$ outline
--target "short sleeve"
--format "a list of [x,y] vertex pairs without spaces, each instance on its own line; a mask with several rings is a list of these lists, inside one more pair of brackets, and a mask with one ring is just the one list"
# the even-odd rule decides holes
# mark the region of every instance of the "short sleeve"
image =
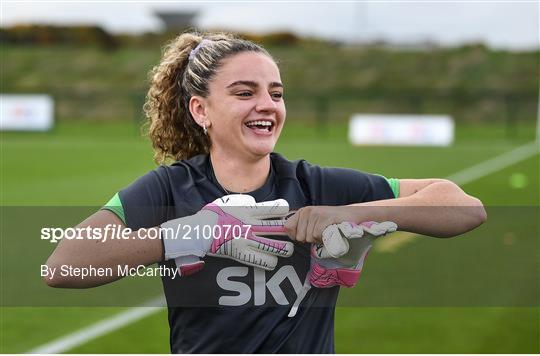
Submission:
[[170,194],[170,185],[168,177],[164,168],[160,167],[137,179],[132,184],[121,190],[102,208],[113,212],[123,221],[126,226],[134,230],[142,228],[147,228],[157,226],[168,220],[169,212],[172,202]]
[[311,165],[306,162],[303,168],[306,182],[304,185],[308,187],[313,203],[317,205],[342,205],[395,198],[395,192],[388,179],[382,176],[346,168],[339,168],[323,167]]
[[392,190],[394,195],[394,198],[398,198],[400,193],[400,183],[399,179],[393,178],[389,178],[383,177],[386,179]]
[[121,219],[125,226],[126,222],[124,210],[118,193],[116,193],[102,208],[102,210],[108,210],[114,213],[117,217]]

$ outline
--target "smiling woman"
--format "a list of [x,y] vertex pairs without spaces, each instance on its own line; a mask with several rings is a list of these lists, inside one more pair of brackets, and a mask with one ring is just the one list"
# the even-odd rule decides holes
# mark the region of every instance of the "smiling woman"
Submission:
[[[320,167],[301,160],[292,162],[273,151],[285,123],[286,114],[280,70],[268,52],[256,44],[225,34],[184,33],[169,43],[159,64],[153,69],[145,110],[149,120],[149,135],[154,148],[156,162],[162,164],[117,193],[105,207],[81,223],[78,227],[104,228],[113,224],[133,230],[128,239],[94,242],[91,237],[81,240],[62,240],[47,262],[47,268],[53,270],[60,266],[112,268],[119,266],[134,268],[155,263],[178,272],[181,277],[161,276],[169,312],[171,351],[179,353],[334,353],[334,311],[340,286],[351,287],[357,283],[366,256],[375,238],[399,229],[432,236],[447,237],[463,233],[481,224],[486,218],[481,202],[465,193],[453,183],[442,179],[393,179],[345,168]],[[70,276],[56,276],[45,280],[50,286],[78,288],[97,286],[124,277],[120,272],[109,276],[94,276],[83,280]],[[142,231],[159,239],[141,238]]]
[[[209,152],[213,163],[213,169],[224,191],[249,192],[261,186],[267,178],[270,162],[269,157],[278,139],[285,120],[285,105],[283,99],[283,88],[278,67],[268,52],[256,44],[224,34],[206,34],[203,40],[199,35],[189,33],[178,37],[168,45],[161,63],[153,69],[152,83],[145,108],[150,121],[149,134],[154,146],[156,162],[162,163],[169,159],[178,160]],[[246,159],[256,163],[248,168],[244,163]]]

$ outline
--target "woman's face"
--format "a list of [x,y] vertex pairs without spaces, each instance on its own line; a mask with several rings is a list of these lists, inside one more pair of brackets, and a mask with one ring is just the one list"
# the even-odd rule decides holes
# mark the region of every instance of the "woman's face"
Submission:
[[247,159],[255,159],[263,157],[272,152],[281,132],[285,120],[286,112],[283,97],[283,88],[278,67],[271,58],[263,54],[254,52],[245,52],[226,58],[209,85],[209,95],[206,99],[206,115],[210,125],[208,130],[212,143],[212,148],[227,152],[236,156],[240,155]]

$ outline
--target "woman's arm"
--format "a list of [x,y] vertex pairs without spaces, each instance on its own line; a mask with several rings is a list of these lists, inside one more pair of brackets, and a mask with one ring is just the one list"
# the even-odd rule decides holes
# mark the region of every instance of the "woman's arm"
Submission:
[[[126,265],[133,267],[140,265],[149,265],[163,260],[163,247],[160,239],[140,239],[135,232],[131,232],[128,239],[114,239],[108,238],[104,241],[100,240],[88,239],[86,233],[80,234],[86,238],[79,240],[61,240],[45,264],[50,268],[59,268],[63,265],[78,267],[110,267],[116,273],[118,265]],[[57,272],[53,278],[44,277],[44,281],[51,287],[68,288],[85,288],[99,286],[120,279],[119,275],[107,276],[95,276],[82,278],[71,276],[61,276]],[[126,228],[122,221],[113,213],[107,210],[100,210],[79,224],[76,228],[100,228],[103,232],[107,225],[121,226],[122,230]]]
[[321,240],[323,230],[329,225],[346,221],[358,223],[369,221],[394,221],[401,230],[437,237],[449,237],[458,235],[471,230],[485,222],[487,218],[485,210],[480,200],[468,195],[458,186],[450,181],[442,179],[402,179],[400,183],[400,193],[398,198],[368,202],[336,207],[324,206],[312,206],[299,209],[297,213],[289,219],[286,225],[290,237],[295,240],[314,243]]
[[[442,179],[402,179],[400,183],[400,193],[397,199],[383,200],[351,205],[358,207],[371,207],[368,211],[372,218],[367,220],[380,221],[393,221],[398,225],[400,230],[438,237],[451,237],[465,233],[477,227],[486,221],[487,217],[486,212],[480,200],[467,194],[453,182]],[[356,217],[362,219],[362,210],[356,209]]]

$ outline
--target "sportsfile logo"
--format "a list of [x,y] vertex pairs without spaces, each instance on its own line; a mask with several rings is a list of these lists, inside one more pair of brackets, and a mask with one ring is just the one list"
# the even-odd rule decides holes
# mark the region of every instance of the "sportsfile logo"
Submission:
[[[100,240],[103,242],[115,239],[127,240],[132,239],[132,230],[119,225],[112,224],[108,224],[104,227],[71,227],[67,228],[51,227],[43,227],[41,230],[41,239],[50,241],[50,243],[56,243],[62,239],[71,240],[82,240],[86,239],[91,240]],[[145,238],[152,239],[160,237],[157,235],[147,234]]]

